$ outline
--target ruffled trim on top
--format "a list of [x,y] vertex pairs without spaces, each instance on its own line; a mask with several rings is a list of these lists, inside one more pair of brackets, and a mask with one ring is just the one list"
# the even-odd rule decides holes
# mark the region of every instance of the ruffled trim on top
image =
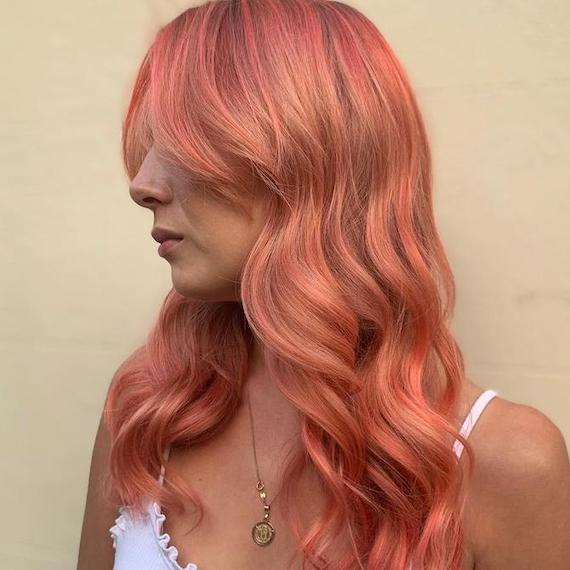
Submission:
[[185,567],[181,567],[178,563],[178,549],[173,545],[169,545],[171,537],[167,532],[163,533],[162,529],[166,516],[161,510],[157,502],[152,502],[150,511],[153,516],[152,523],[154,534],[161,549],[162,554],[170,561],[176,570],[198,570],[198,566],[195,564],[190,562]]
[[116,550],[117,543],[117,539],[122,532],[126,531],[126,525],[127,523],[125,511],[126,511],[126,506],[122,506],[118,508],[119,516],[115,520],[113,526],[109,528],[109,532],[112,539],[113,547]]

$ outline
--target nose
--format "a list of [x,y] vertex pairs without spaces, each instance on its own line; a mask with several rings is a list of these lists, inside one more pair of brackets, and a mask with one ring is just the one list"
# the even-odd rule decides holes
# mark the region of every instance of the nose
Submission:
[[165,182],[138,181],[136,176],[129,185],[129,193],[133,201],[139,205],[146,208],[153,209],[159,204],[163,204],[172,200],[172,194],[171,190]]

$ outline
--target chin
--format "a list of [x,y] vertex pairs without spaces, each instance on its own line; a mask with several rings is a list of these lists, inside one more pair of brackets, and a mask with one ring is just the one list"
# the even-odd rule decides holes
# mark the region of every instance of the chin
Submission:
[[178,283],[173,280],[173,287],[181,296],[199,301],[210,302],[231,301],[235,300],[233,297],[229,296],[227,292],[221,292],[216,290],[214,286],[197,286],[187,282],[183,283]]

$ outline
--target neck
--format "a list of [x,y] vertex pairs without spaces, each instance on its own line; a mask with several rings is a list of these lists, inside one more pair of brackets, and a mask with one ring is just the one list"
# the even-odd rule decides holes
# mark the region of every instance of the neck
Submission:
[[272,430],[279,425],[286,431],[298,431],[300,427],[300,415],[297,409],[283,394],[269,374],[265,365],[264,348],[256,337],[248,373],[245,380],[245,388],[244,398],[250,399],[256,427],[260,425],[260,429],[266,428]]

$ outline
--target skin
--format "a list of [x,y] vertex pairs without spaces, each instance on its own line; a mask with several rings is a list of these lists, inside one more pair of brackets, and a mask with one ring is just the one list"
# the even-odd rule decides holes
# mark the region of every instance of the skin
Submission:
[[[154,218],[154,226],[165,228],[183,236],[183,242],[165,256],[171,268],[172,283],[175,290],[183,296],[206,301],[228,301],[239,302],[239,275],[244,262],[264,223],[265,203],[261,195],[257,194],[249,206],[249,216],[216,200],[200,187],[195,187],[183,169],[165,160],[153,145],[149,150],[138,172],[129,185],[129,193],[135,203],[152,211]],[[253,358],[256,379],[264,375],[260,343],[256,341]]]
[[260,231],[264,221],[264,205],[262,200],[254,200],[250,208],[250,217],[216,200],[200,187],[194,185],[183,169],[163,159],[153,144],[147,154],[138,172],[129,185],[130,196],[135,203],[152,211],[154,215],[154,225],[164,227],[184,236],[184,242],[165,258],[171,264],[173,286],[181,295],[207,301],[240,301],[237,292],[238,278],[245,259]]
[[[537,409],[496,397],[490,402],[468,438],[478,459],[472,479],[466,480],[467,503],[464,521],[466,536],[463,570],[570,570],[570,462],[564,437],[558,427]],[[187,535],[195,520],[169,511],[163,527],[179,550],[178,563],[184,566],[191,560],[201,568],[282,568],[293,544],[278,510],[272,509],[271,519],[280,531],[271,548],[260,549],[251,542],[243,543],[243,530],[260,518],[259,500],[251,494],[254,471],[247,406],[243,405],[224,431],[211,440],[190,450],[172,449],[166,472],[176,472],[192,485],[206,504],[206,524]],[[180,294],[202,300],[239,302],[238,281],[241,267],[263,224],[265,207],[261,199],[253,201],[249,217],[235,211],[191,187],[183,171],[163,161],[152,147],[129,189],[134,202],[153,211],[155,225],[183,234],[183,241],[165,258],[171,267],[173,285]],[[259,470],[266,485],[269,503],[277,494],[288,444],[299,432],[301,418],[266,375],[260,344],[256,344],[247,383],[253,411]],[[107,532],[117,515],[116,506],[102,501],[98,483],[106,469],[110,438],[101,421],[94,446],[77,570],[112,569],[114,554]],[[467,380],[462,387],[456,419],[457,430],[483,388]],[[320,506],[319,486],[310,473],[300,484],[307,512]],[[465,466],[466,453],[460,463]]]

